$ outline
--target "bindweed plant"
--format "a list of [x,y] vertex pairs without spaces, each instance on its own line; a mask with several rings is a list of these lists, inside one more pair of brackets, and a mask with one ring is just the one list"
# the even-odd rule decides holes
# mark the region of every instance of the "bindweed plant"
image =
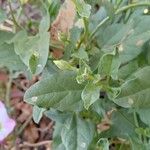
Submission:
[[[53,137],[53,150],[108,150],[113,146],[118,150],[125,150],[129,149],[136,150],[149,150],[150,144],[150,79],[150,4],[150,0],[67,0],[63,3],[58,0],[48,0],[35,2],[31,1],[31,5],[36,5],[40,12],[40,16],[39,20],[33,19],[20,20],[24,17],[23,9],[27,1],[20,0],[19,11],[13,11],[11,6],[12,2],[9,0],[10,13],[6,15],[4,10],[0,16],[1,27],[0,34],[0,66],[8,68],[11,73],[24,72],[30,80],[32,76],[40,76],[40,80],[29,88],[24,95],[24,101],[33,105],[33,119],[38,124],[43,115],[55,121]],[[5,27],[6,20],[11,18],[13,22],[13,28],[9,29]]]
[[6,109],[3,103],[0,101],[0,115],[1,113],[0,118],[0,143],[2,143],[5,138],[12,132],[16,124],[14,120],[9,118],[8,114],[7,113]]

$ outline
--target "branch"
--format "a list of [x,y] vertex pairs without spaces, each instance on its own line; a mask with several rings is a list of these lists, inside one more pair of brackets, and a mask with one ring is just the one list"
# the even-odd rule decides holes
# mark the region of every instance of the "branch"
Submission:
[[49,145],[49,147],[52,143],[52,141],[48,140],[50,141],[44,141],[36,143],[23,142],[23,144],[21,144],[20,143],[19,148],[28,147],[38,147],[44,145]]

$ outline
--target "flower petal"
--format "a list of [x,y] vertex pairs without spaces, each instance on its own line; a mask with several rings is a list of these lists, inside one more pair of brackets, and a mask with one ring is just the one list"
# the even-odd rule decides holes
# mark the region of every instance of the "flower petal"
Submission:
[[9,118],[4,104],[0,101],[0,123],[3,122],[7,121]]
[[0,104],[0,141],[1,143],[4,139],[5,138],[12,132],[16,124],[14,120],[9,118],[9,117],[6,110],[5,106],[1,101]]
[[13,119],[9,119],[2,127],[2,129],[0,131],[0,142],[2,142],[13,130],[16,124],[14,120]]

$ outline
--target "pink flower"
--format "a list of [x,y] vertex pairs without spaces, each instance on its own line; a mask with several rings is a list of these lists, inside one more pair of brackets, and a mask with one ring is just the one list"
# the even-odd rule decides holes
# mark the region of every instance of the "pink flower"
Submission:
[[6,110],[5,106],[0,100],[0,142],[2,142],[13,130],[16,124],[14,120],[10,118],[9,117]]

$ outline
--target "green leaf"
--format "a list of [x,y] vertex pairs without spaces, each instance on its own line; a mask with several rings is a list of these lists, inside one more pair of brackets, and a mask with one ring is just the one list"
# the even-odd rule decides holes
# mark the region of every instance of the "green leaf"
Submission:
[[79,40],[82,32],[82,29],[76,26],[75,26],[71,29],[70,30],[70,41],[73,46],[76,46],[77,41]]
[[142,121],[149,126],[150,126],[150,119],[149,115],[150,111],[148,107],[147,109],[138,109],[137,112],[138,113],[141,120]]
[[102,6],[101,7],[93,16],[92,14],[89,20],[89,26],[91,33],[101,21],[107,17],[107,13],[105,8]]
[[73,116],[67,119],[65,123],[61,133],[62,141],[65,146],[66,150],[88,150],[88,148],[93,139],[94,134],[95,130],[95,128],[93,124],[89,121],[83,120],[78,117],[74,115]]
[[3,23],[7,18],[6,12],[0,8],[0,23]]
[[86,63],[85,61],[81,60],[79,62],[79,68],[76,79],[79,84],[81,84],[88,80],[90,78],[91,74],[92,73],[90,68]]
[[126,109],[121,109],[123,110],[118,110],[113,112],[112,114],[111,121],[110,119],[111,124],[110,129],[102,133],[102,137],[115,137],[126,138],[126,139],[130,137],[128,136],[134,136],[132,137],[136,136],[135,129],[136,127],[134,121],[133,114],[129,113],[128,112]]
[[57,67],[52,61],[53,60],[48,60],[46,65],[44,69],[42,74],[42,78],[46,78],[50,76],[48,75],[56,74],[62,71],[58,68]]
[[55,150],[66,150],[64,144],[62,142],[61,135],[60,134],[62,130],[63,126],[63,124],[59,122],[56,122],[54,127],[53,138],[52,149]]
[[91,107],[92,111],[96,112],[99,116],[104,117],[106,113],[112,110],[112,108],[115,108],[115,104],[107,98],[100,98],[99,100],[94,103]]
[[11,39],[14,35],[12,33],[3,31],[0,31],[0,40],[1,38],[0,43],[0,67],[6,67],[10,70],[13,71],[13,70],[17,71],[21,70],[19,71],[23,71],[27,68],[25,66],[20,59],[18,55],[17,56],[14,50],[14,45],[12,44],[8,44]]
[[103,0],[103,3],[102,3],[104,6],[106,10],[108,16],[112,19],[114,18],[114,14],[115,10],[114,9],[114,5],[108,0]]
[[[49,33],[47,32],[42,32],[44,33],[39,35],[33,36],[28,36],[26,32],[27,31],[19,31],[12,40],[11,42],[13,42],[15,47],[15,53],[19,55],[21,59],[27,67],[31,69],[35,74],[37,74],[41,73],[46,64],[48,56],[49,48]],[[37,62],[37,57],[34,63],[32,67],[30,60],[31,61],[34,59],[31,59],[35,54],[39,57],[38,60],[38,64],[36,64]]]
[[108,139],[104,138],[102,138],[98,141],[97,145],[98,143],[98,147],[100,147],[100,149],[105,150],[109,150],[109,143]]
[[134,78],[128,81],[121,86],[121,91],[118,97],[113,101],[117,104],[123,107],[127,107],[144,108],[149,108],[150,106],[149,98],[150,96],[150,83],[149,79],[150,71],[150,66],[147,66],[143,68],[134,73],[133,78],[134,76]]
[[118,71],[120,64],[120,62],[119,57],[117,52],[113,53],[107,54],[105,54],[101,57],[98,69],[98,73],[99,72],[101,76],[110,76],[114,79],[117,80],[118,76]]
[[145,137],[150,137],[150,128],[145,128],[139,127],[135,129],[135,131],[138,135],[147,136]]
[[22,6],[23,5],[25,4],[29,1],[27,0],[19,0]]
[[37,106],[34,106],[33,109],[33,118],[34,122],[38,124],[40,121],[43,115],[43,113],[46,109],[41,108]]
[[131,146],[132,150],[138,150],[136,149],[141,150],[149,150],[150,145],[149,141],[148,143],[143,143],[137,140],[138,139],[131,138],[130,140],[131,144],[132,148]]
[[126,79],[138,69],[138,64],[137,60],[132,60],[134,61],[131,61],[127,64],[123,66],[119,69],[119,78],[124,79]]
[[150,40],[146,42],[143,47],[144,50],[143,51],[141,54],[143,58],[147,65],[150,65]]
[[70,65],[72,64],[68,64],[70,63],[64,60],[55,60],[54,63],[59,69],[64,70],[73,70],[71,71],[75,70],[73,71],[78,70],[74,67]]
[[100,87],[97,86],[92,83],[94,82],[90,83],[87,84],[82,92],[81,97],[82,95],[82,99],[84,103],[84,107],[87,109],[96,101],[99,99],[100,91]]
[[118,47],[119,51],[119,58],[121,62],[121,63],[125,63],[133,59],[139,55],[142,51],[143,49],[143,45],[149,40],[150,28],[145,25],[150,24],[150,18],[146,16],[144,16],[142,17],[132,19],[126,24],[112,24],[112,25],[105,28],[105,30],[101,31],[99,35],[98,41],[97,41],[100,47],[102,47],[102,50],[106,53],[110,52],[114,50],[114,48]]
[[39,32],[37,35],[33,36],[28,36],[26,31],[23,30],[17,33],[11,41],[13,44],[14,42],[15,50],[16,54],[18,54],[26,66],[30,69],[33,74],[37,74],[41,73],[45,66],[47,61],[49,50],[50,35],[48,31],[50,24],[50,18],[48,10],[44,3],[42,3],[42,4],[44,8],[44,12],[45,12],[39,26]]
[[48,9],[46,5],[42,2],[42,4],[44,8],[43,18],[42,19],[39,26],[39,33],[42,34],[44,33],[42,32],[48,32],[50,25],[50,18]]
[[88,55],[84,48],[81,47],[78,51],[72,54],[73,57],[86,60],[88,61],[89,57],[88,59]]
[[3,43],[5,44],[1,44],[0,47],[0,67],[7,67],[9,70],[14,71],[12,70],[19,71],[25,71],[26,69],[25,65],[23,64],[18,55],[16,55],[16,53],[14,51],[14,46],[13,44],[9,44]]
[[[38,37],[34,37],[28,38],[27,32],[25,30],[21,30],[23,31],[20,31],[17,33],[15,35],[10,41],[10,43],[14,43],[15,51],[17,55],[21,55],[24,51],[26,58],[27,56],[26,57],[27,53],[26,51],[27,51],[29,52],[29,48],[30,49],[33,47],[36,43]],[[26,60],[24,57],[24,59],[22,58],[24,63],[26,64]],[[31,49],[30,51],[30,53],[28,54],[29,55],[33,55],[31,54],[30,54],[32,52]]]
[[40,56],[39,59],[39,64],[37,66],[36,74],[38,74],[42,72],[47,62],[49,52],[49,48],[50,38],[49,32],[45,32],[41,34],[40,35],[38,42],[38,46],[37,44],[38,48],[37,47],[38,51],[38,52]]
[[85,3],[84,0],[73,0],[74,4],[75,3],[77,11],[81,17],[89,18],[91,10],[91,6],[90,5]]
[[55,121],[56,122],[64,123],[67,119],[68,118],[72,115],[71,113],[67,112],[63,112],[53,109],[49,109],[51,110],[46,111],[44,114],[49,118]]
[[0,31],[0,45],[4,43],[5,42],[9,41],[14,35],[13,33],[2,31]]
[[98,68],[100,60],[100,59],[103,55],[103,52],[99,51],[99,49],[94,47],[93,48],[94,55],[93,53],[92,56],[89,57],[89,64],[92,71],[94,71]]
[[121,88],[119,87],[109,87],[107,90],[107,94],[109,99],[113,99],[113,101],[116,97],[117,98],[121,91]]
[[51,4],[47,6],[49,6],[49,13],[51,22],[53,22],[56,18],[58,14],[61,4],[59,0],[48,0],[48,4],[49,3]]
[[29,65],[30,69],[33,74],[37,71],[36,70],[38,63],[39,58],[38,54],[35,53],[34,55],[33,53],[29,60]]
[[106,52],[110,52],[114,50],[114,46],[118,45],[119,43],[120,45],[120,41],[125,38],[128,34],[126,33],[129,33],[133,30],[131,30],[133,26],[133,22],[129,22],[128,24],[124,24],[120,23],[116,24],[115,23],[111,25],[105,27],[105,29],[100,32],[97,38],[97,42],[100,48],[101,47],[102,47],[102,51]]
[[32,86],[26,91],[24,99],[25,99],[25,101],[31,104],[36,105],[43,108],[52,108],[50,107],[56,108],[56,109],[61,111],[68,110],[72,111],[75,110],[79,110],[83,107],[81,101],[81,93],[83,89],[84,85],[78,85],[75,78],[76,76],[74,72],[62,72],[60,73],[51,75],[44,79],[43,79]]

